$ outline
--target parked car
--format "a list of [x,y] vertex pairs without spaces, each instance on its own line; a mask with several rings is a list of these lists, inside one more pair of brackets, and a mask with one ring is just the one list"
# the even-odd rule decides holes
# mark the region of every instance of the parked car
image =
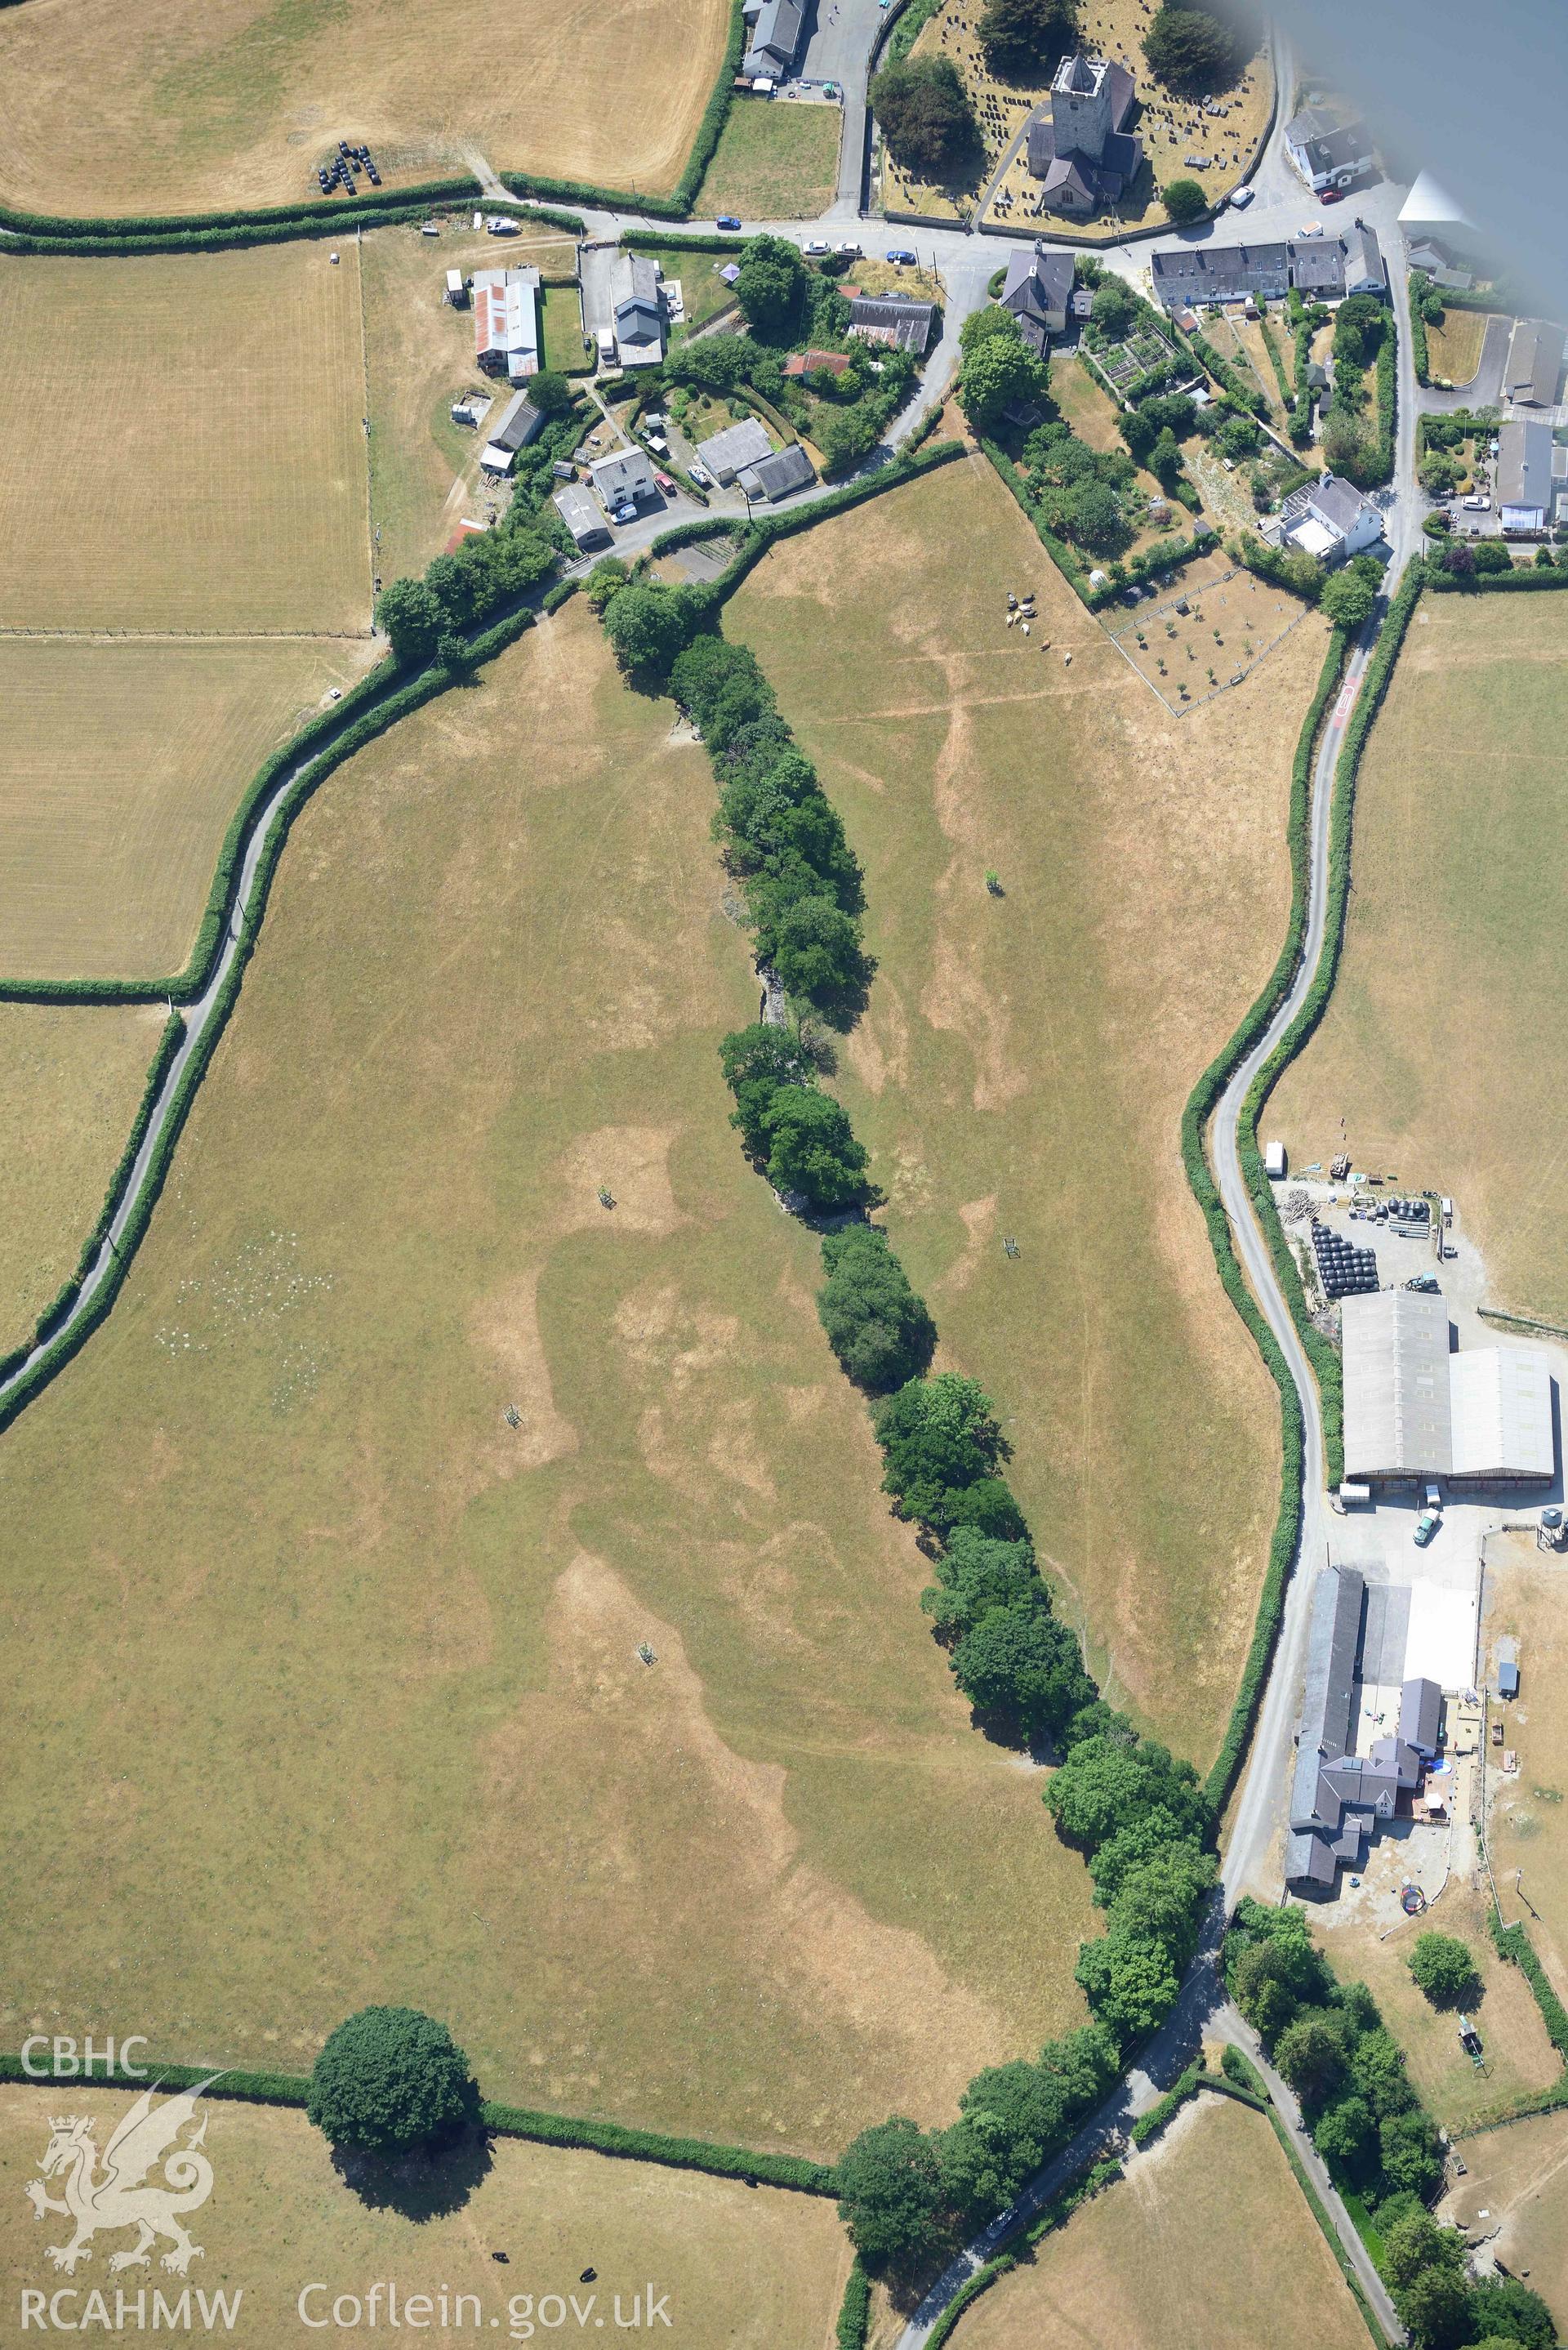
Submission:
[[1462,503],[1465,509],[1479,512],[1490,512],[1491,504],[1490,495],[1484,492],[1475,492],[1465,496]]
[[851,259],[861,257],[862,248],[858,242],[853,239],[840,241],[835,248],[839,255]]
[[636,521],[638,517],[638,509],[635,502],[628,501],[614,510],[613,518],[618,525],[626,525]]
[[1441,1524],[1440,1513],[1435,1510],[1426,1509],[1417,1522],[1412,1539],[1416,1545],[1423,1548],[1429,1544]]
[[1303,238],[1312,238],[1320,237],[1324,234],[1323,224],[1316,222],[1310,222],[1300,225],[1298,234]]
[[912,266],[918,265],[918,255],[912,248],[889,248],[886,257],[890,265],[899,266]]
[[813,239],[806,242],[804,247],[805,254],[811,257],[825,256],[829,253],[828,242],[821,239]]
[[736,232],[742,228],[740,217],[731,214],[716,216],[715,226],[719,231]]
[[1243,209],[1250,205],[1254,200],[1255,191],[1249,185],[1243,185],[1232,191],[1230,195],[1229,202],[1233,208]]
[[667,496],[676,495],[677,485],[672,477],[661,471],[656,471],[654,476],[657,486]]
[[1319,192],[1318,200],[1322,205],[1328,205],[1343,201],[1346,192],[1343,187],[1330,186]]

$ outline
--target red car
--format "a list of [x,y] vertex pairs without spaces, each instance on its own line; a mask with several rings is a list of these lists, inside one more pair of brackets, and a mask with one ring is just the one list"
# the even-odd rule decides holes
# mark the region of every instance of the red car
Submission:
[[1336,187],[1328,187],[1319,192],[1319,203],[1324,205],[1334,203],[1344,200],[1346,191]]

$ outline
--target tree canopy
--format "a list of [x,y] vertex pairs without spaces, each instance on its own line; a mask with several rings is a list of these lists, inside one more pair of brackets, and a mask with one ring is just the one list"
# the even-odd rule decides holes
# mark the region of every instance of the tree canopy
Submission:
[[1201,184],[1190,177],[1179,177],[1168,182],[1162,192],[1168,215],[1178,225],[1190,224],[1199,219],[1210,209],[1210,200]]
[[827,1279],[816,1300],[822,1325],[846,1375],[872,1393],[887,1393],[926,1370],[936,1344],[936,1327],[923,1299],[915,1292],[883,1232],[869,1225],[853,1224],[824,1239],[823,1253]]
[[1238,76],[1248,54],[1246,40],[1235,24],[1198,5],[1177,5],[1175,0],[1164,0],[1143,36],[1144,53],[1152,72],[1173,89],[1189,94],[1209,94],[1230,86]]
[[356,2012],[331,2033],[315,2061],[307,2106],[308,2117],[331,2142],[389,2157],[439,2145],[478,2116],[479,2098],[466,2059],[444,2026],[417,2010],[374,2005]]
[[873,2270],[916,2271],[929,2259],[931,2244],[947,2205],[947,2189],[937,2144],[907,2117],[894,2116],[862,2132],[843,2153],[838,2161],[839,2213],[861,2257]]
[[894,1496],[901,1514],[944,1529],[950,1521],[949,1497],[957,1491],[990,1478],[1012,1454],[990,1399],[977,1380],[950,1371],[929,1379],[910,1380],[877,1409],[875,1426],[887,1460],[883,1488]]
[[764,1117],[775,1093],[784,1086],[808,1086],[815,1081],[815,1066],[796,1028],[786,1025],[756,1024],[725,1036],[720,1049],[722,1071],[737,1102],[730,1122],[740,1130],[747,1154],[754,1159],[766,1156],[769,1137]]
[[909,57],[886,66],[872,79],[869,94],[872,109],[896,162],[924,178],[940,179],[961,164],[978,141],[978,127],[966,89],[951,60],[940,57]]
[[762,1118],[768,1151],[767,1171],[770,1180],[780,1192],[800,1192],[818,1211],[833,1211],[862,1204],[868,1193],[867,1150],[855,1138],[846,1112],[837,1101],[813,1087],[784,1085],[774,1092]]
[[443,623],[442,612],[434,594],[423,580],[404,577],[393,580],[378,599],[376,612],[377,623],[388,632],[394,658],[401,668],[413,671],[424,668],[435,658],[437,643]]
[[658,584],[633,583],[624,586],[606,608],[603,623],[618,661],[624,670],[665,678],[691,634],[691,616],[683,591]]
[[799,248],[788,240],[766,234],[750,238],[742,249],[733,291],[742,312],[754,328],[772,334],[786,328],[794,317],[808,274]]
[[1076,44],[1078,30],[1075,0],[988,0],[978,20],[978,36],[989,68],[996,74],[1041,84],[1049,82],[1059,62]]
[[[994,324],[986,311],[977,315],[988,320],[987,331],[974,338],[963,351],[959,372],[958,400],[976,432],[990,432],[1011,404],[1038,398],[1046,391],[1049,372],[1041,359],[1026,345],[1009,313],[999,311]],[[972,321],[966,321],[965,333]]]

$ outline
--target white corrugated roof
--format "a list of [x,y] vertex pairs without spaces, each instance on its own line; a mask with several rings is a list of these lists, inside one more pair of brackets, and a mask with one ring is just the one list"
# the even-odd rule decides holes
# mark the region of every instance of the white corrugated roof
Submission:
[[1550,1364],[1544,1352],[1531,1347],[1501,1347],[1466,1351],[1453,1357],[1449,1367],[1453,1455],[1452,1474],[1473,1476],[1511,1474],[1551,1477],[1554,1467]]
[[1343,1299],[1345,1473],[1347,1478],[1448,1471],[1451,1447],[1448,1308],[1442,1297],[1400,1290],[1386,1290]]

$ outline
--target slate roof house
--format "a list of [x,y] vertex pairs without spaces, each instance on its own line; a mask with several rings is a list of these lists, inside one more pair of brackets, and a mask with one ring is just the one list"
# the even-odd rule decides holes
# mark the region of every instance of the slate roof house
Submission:
[[1285,1861],[1286,1885],[1295,1890],[1331,1890],[1340,1865],[1360,1867],[1368,1834],[1375,1825],[1395,1815],[1400,1796],[1419,1787],[1424,1763],[1437,1754],[1440,1734],[1442,1697],[1435,1682],[1412,1679],[1402,1685],[1398,1733],[1375,1739],[1366,1757],[1351,1752],[1355,1685],[1366,1601],[1366,1580],[1355,1568],[1332,1566],[1319,1571],[1313,1596],[1302,1713],[1292,1777]]
[[1042,201],[1046,209],[1077,216],[1090,215],[1101,206],[1116,203],[1143,163],[1142,139],[1124,128],[1134,105],[1136,87],[1130,71],[1116,62],[1080,56],[1064,57],[1051,87],[1049,115],[1043,110],[1030,122],[1027,138],[1027,170],[1041,182]]
[[659,286],[659,265],[649,256],[621,251],[612,264],[610,286],[618,351],[622,366],[630,369],[658,365],[663,358],[664,331]]
[[1553,406],[1565,354],[1563,329],[1541,320],[1520,319],[1514,324],[1503,374],[1502,391],[1514,405]]
[[1257,244],[1182,246],[1150,256],[1155,294],[1170,314],[1184,307],[1243,300],[1283,300],[1290,285],[1290,247],[1284,241]]
[[1325,108],[1308,106],[1288,121],[1282,135],[1286,156],[1307,187],[1315,192],[1330,186],[1345,187],[1373,164],[1375,159],[1370,136],[1364,122],[1356,120],[1343,120]]
[[1051,338],[1065,334],[1075,275],[1072,252],[1037,243],[1032,248],[1012,250],[1000,303],[1016,318],[1023,341],[1037,353],[1044,356]]
[[764,427],[755,418],[747,418],[720,431],[696,445],[696,457],[722,486],[732,483],[742,468],[760,463],[773,453],[771,442]]
[[748,28],[748,41],[741,69],[747,77],[778,80],[787,77],[793,67],[805,17],[805,0],[746,0],[743,11]]
[[901,296],[857,296],[851,300],[848,334],[867,341],[902,348],[920,358],[925,354],[937,315],[935,303]]

